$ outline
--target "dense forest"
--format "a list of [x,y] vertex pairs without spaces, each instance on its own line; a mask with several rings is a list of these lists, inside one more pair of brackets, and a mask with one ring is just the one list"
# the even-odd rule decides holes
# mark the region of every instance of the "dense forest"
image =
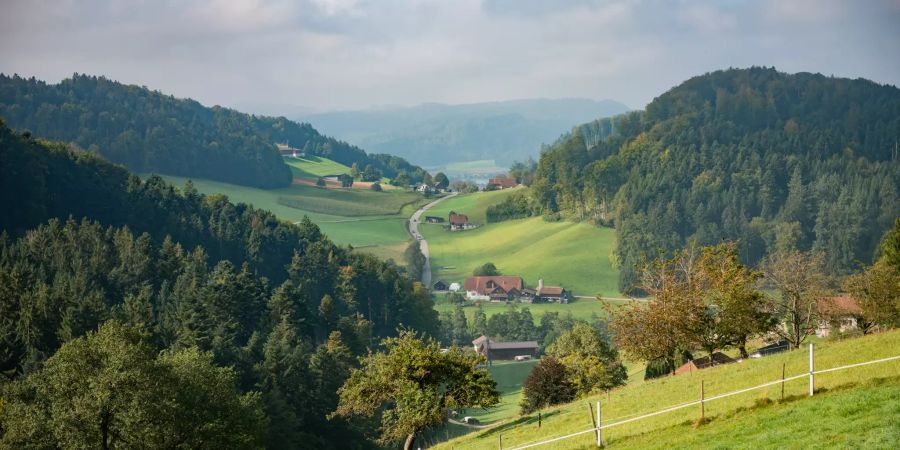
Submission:
[[878,242],[900,214],[900,162],[897,155],[900,136],[900,89],[860,79],[852,80],[805,73],[783,74],[770,67],[720,71],[692,78],[655,99],[645,110],[585,124],[543,151],[533,186],[533,196],[545,213],[559,213],[616,227],[620,290],[629,291],[636,281],[634,268],[645,257],[655,257],[661,249],[667,255],[691,241],[704,246],[725,240],[738,241],[740,257],[746,264],[755,265],[767,254],[777,251],[825,251],[825,266],[830,274],[845,275],[872,261]]
[[307,123],[298,124],[287,119],[250,115],[217,106],[209,108],[189,99],[180,99],[141,87],[122,84],[105,78],[76,74],[56,85],[37,80],[0,74],[0,115],[10,127],[46,138],[72,143],[139,173],[151,172],[202,178],[265,188],[288,186],[291,181],[291,173],[275,147],[275,143],[287,143],[310,154],[326,157],[346,165],[371,166],[391,179],[403,172],[412,183],[424,179],[425,171],[401,158],[384,154],[369,154],[354,146],[322,135]]
[[363,356],[382,339],[405,327],[436,335],[440,327],[428,291],[399,272],[392,264],[333,245],[309,220],[297,225],[278,221],[268,212],[229,202],[225,197],[200,195],[189,185],[179,190],[154,177],[145,181],[92,153],[65,144],[40,141],[0,125],[0,209],[16,213],[0,216],[0,389],[0,447],[209,448],[369,448],[374,425],[325,416],[337,407],[337,391]]

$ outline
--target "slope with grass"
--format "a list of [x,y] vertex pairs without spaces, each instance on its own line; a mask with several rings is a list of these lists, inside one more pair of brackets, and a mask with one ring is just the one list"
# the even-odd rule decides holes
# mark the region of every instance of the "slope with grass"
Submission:
[[[536,324],[540,323],[541,317],[548,312],[557,312],[564,315],[569,313],[576,319],[591,321],[593,316],[604,318],[607,314],[607,307],[620,305],[629,301],[612,300],[604,299],[602,302],[592,298],[577,298],[568,304],[546,303],[522,304],[513,304],[518,308],[528,308],[534,318]],[[511,306],[501,303],[481,302],[482,309],[488,319],[494,315],[508,311]],[[435,309],[439,312],[452,312],[455,306],[446,300],[446,295],[435,295]],[[468,320],[473,320],[476,308],[471,302],[467,302],[463,308]]]
[[446,201],[429,211],[429,215],[446,216],[451,210],[468,215],[471,222],[483,225],[477,229],[459,232],[447,232],[438,224],[425,224],[419,228],[428,241],[432,257],[433,280],[441,279],[451,282],[462,282],[478,266],[492,261],[503,274],[523,276],[527,286],[534,286],[539,278],[543,278],[546,285],[560,285],[580,295],[593,296],[599,293],[609,296],[618,296],[617,282],[618,272],[612,265],[611,258],[615,233],[612,229],[597,227],[587,223],[547,222],[538,217],[484,225],[487,206],[498,203],[517,190],[512,189],[500,191],[461,195]]
[[[781,386],[775,385],[706,403],[705,412],[707,423],[697,426],[698,407],[690,407],[604,430],[604,439],[611,448],[674,448],[719,446],[745,448],[755,447],[776,448],[897,448],[900,442],[900,360],[815,375],[816,396],[808,398],[808,378],[785,382],[785,401],[781,402]],[[475,449],[495,447],[501,434],[504,447],[510,448],[592,428],[584,404],[601,401],[604,423],[610,423],[697,400],[702,379],[707,397],[751,387],[781,378],[782,366],[788,376],[806,373],[808,369],[808,352],[804,349],[712,368],[698,372],[627,385],[610,393],[543,410],[543,426],[538,430],[536,414],[517,418],[490,429],[473,433],[443,444],[436,448]],[[841,341],[822,341],[816,344],[815,363],[818,370],[900,355],[900,330]],[[590,448],[594,435],[588,434],[538,447],[544,449]]]
[[[258,208],[269,210],[282,220],[297,222],[307,215],[314,223],[336,243],[362,247],[378,256],[397,258],[409,237],[405,229],[406,218],[424,199],[416,194],[402,191],[378,192],[363,190],[330,190],[297,185],[286,188],[267,190],[202,179],[191,179],[192,183],[201,193],[226,195],[231,201],[251,204]],[[188,178],[171,176],[162,176],[165,180],[177,186],[183,186]]]

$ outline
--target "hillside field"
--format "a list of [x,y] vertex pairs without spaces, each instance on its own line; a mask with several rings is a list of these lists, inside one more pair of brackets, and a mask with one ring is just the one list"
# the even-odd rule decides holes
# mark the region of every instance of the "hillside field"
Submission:
[[[289,166],[295,178],[314,180],[320,177],[334,175],[347,174],[351,174],[351,168],[335,161],[325,158],[312,155],[296,158],[290,157],[284,158],[284,162]],[[384,189],[390,190],[395,188],[389,184],[390,179],[382,177],[380,181]]]
[[[589,321],[595,315],[602,318],[607,316],[607,307],[625,304],[629,300],[609,300],[599,301],[595,299],[580,298],[574,300],[568,304],[546,303],[525,304],[515,303],[515,308],[528,308],[535,320],[536,325],[540,323],[541,316],[548,312],[557,312],[563,315],[570,313],[574,318]],[[496,314],[506,312],[511,306],[501,303],[482,302],[482,309],[488,318]],[[454,306],[446,300],[446,296],[438,294],[435,297],[435,308],[439,313],[446,311],[453,312]],[[471,301],[466,301],[463,308],[468,320],[472,321],[476,308]]]
[[[785,383],[785,402],[780,401],[780,384],[705,403],[705,415],[709,423],[695,426],[700,407],[690,407],[604,430],[604,439],[610,448],[673,448],[718,446],[749,448],[898,448],[900,444],[900,360],[815,375],[816,396],[808,398],[808,378],[803,378]],[[502,433],[504,449],[589,429],[591,425],[585,405],[601,401],[605,424],[696,400],[699,396],[700,380],[704,381],[706,398],[780,379],[783,365],[788,377],[808,372],[808,351],[805,346],[799,350],[712,368],[697,372],[626,385],[605,395],[599,395],[543,410],[543,427],[538,430],[536,414],[509,420],[498,426],[449,441],[434,448],[472,449],[495,448]],[[835,341],[817,341],[815,352],[816,370],[900,355],[900,329],[864,337]],[[593,434],[588,434],[538,447],[544,449],[592,448]]]
[[[227,196],[231,201],[251,204],[258,208],[269,210],[282,220],[297,222],[307,215],[314,222],[336,243],[358,247],[379,256],[397,258],[409,237],[405,227],[406,220],[418,205],[427,201],[417,194],[403,191],[379,192],[364,190],[329,190],[306,186],[293,186],[286,188],[266,190],[201,179],[190,179],[198,191],[207,195],[220,194]],[[188,178],[162,175],[166,181],[180,188],[185,184]]]
[[540,216],[485,225],[485,212],[488,206],[499,202],[517,190],[507,190],[460,195],[441,203],[428,211],[427,215],[446,217],[451,210],[469,215],[469,221],[482,225],[478,229],[456,232],[447,232],[438,224],[423,224],[419,228],[427,240],[431,251],[433,279],[461,283],[470,276],[475,268],[487,262],[493,262],[504,275],[521,275],[529,287],[534,287],[542,276],[546,285],[559,285],[571,290],[577,295],[594,296],[599,293],[605,296],[619,296],[617,284],[618,274],[611,261],[615,237],[614,229],[596,227],[587,223],[559,222],[545,222]]

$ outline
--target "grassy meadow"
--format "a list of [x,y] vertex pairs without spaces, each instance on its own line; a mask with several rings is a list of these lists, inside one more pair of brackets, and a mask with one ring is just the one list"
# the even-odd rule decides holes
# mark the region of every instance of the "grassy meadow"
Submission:
[[[683,448],[687,447],[788,448],[897,448],[900,443],[900,360],[815,375],[816,396],[808,398],[808,378],[785,382],[785,402],[780,401],[781,387],[776,385],[705,403],[705,416],[708,422],[698,426],[699,407],[690,407],[604,430],[604,439],[610,448]],[[601,401],[605,424],[697,400],[702,379],[707,397],[750,387],[780,378],[783,366],[788,376],[806,373],[808,369],[808,351],[803,349],[711,368],[702,371],[626,385],[610,392],[543,410],[543,427],[538,430],[536,414],[511,419],[487,430],[476,431],[435,447],[445,449],[472,449],[495,448],[502,433],[504,448],[518,446],[591,428],[585,405]],[[868,336],[837,341],[826,340],[816,343],[815,360],[817,370],[898,355],[900,347],[900,330]],[[588,434],[538,447],[542,449],[590,448],[595,435]]]
[[295,177],[306,178],[317,178],[332,175],[349,174],[352,168],[326,158],[322,158],[314,155],[310,155],[302,158],[284,158],[285,163],[290,167]]
[[[575,318],[590,321],[592,316],[605,317],[609,306],[618,306],[629,301],[609,300],[599,301],[595,299],[582,298],[574,300],[568,304],[545,303],[525,304],[513,304],[518,308],[528,308],[535,320],[535,324],[539,324],[541,316],[548,312],[558,312],[562,314],[570,313]],[[485,315],[489,318],[494,315],[508,310],[510,305],[499,303],[482,302],[481,305]],[[435,308],[438,312],[453,311],[455,306],[446,300],[446,295],[435,295]],[[463,308],[468,320],[472,321],[476,308],[472,302],[467,301]]]
[[[267,190],[201,179],[192,179],[194,186],[204,194],[221,194],[236,202],[251,204],[258,208],[269,210],[282,220],[298,223],[305,215],[318,225],[336,243],[353,246],[382,257],[398,260],[409,237],[406,229],[406,220],[425,199],[413,192],[395,191],[377,192],[366,190],[328,190],[315,187],[295,185],[287,188]],[[162,175],[166,181],[181,188],[188,179],[184,177]]]

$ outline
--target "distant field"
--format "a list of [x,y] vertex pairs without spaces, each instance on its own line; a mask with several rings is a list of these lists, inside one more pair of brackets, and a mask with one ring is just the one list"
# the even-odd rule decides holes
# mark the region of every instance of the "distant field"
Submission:
[[470,222],[482,225],[486,223],[486,209],[490,206],[501,202],[508,197],[522,188],[493,191],[458,195],[442,202],[427,211],[426,215],[443,217],[446,219],[451,211],[468,215]]
[[[306,215],[321,228],[324,233],[337,243],[357,247],[364,247],[363,251],[379,254],[397,255],[397,245],[405,247],[405,243],[409,238],[405,225],[407,217],[415,210],[413,205],[403,206],[397,214],[359,217],[351,217],[326,213],[329,203],[323,194],[331,192],[311,187],[300,186],[271,190],[266,190],[201,179],[192,179],[194,186],[203,194],[225,194],[231,201],[251,204],[258,208],[269,210],[281,219],[292,222],[298,222]],[[367,191],[349,191],[341,190],[336,192],[343,193],[346,197],[360,199],[360,207],[369,208],[365,203],[370,196],[385,194],[379,208],[396,207],[404,197],[397,194],[416,195],[411,193],[395,192],[378,193]],[[279,201],[284,197],[294,197],[310,191],[319,196],[308,200],[313,210],[287,206]],[[182,187],[188,178],[164,175],[164,179],[178,187]]]
[[310,178],[315,178],[330,175],[349,174],[352,168],[328,159],[315,156],[308,156],[303,158],[284,158],[285,163],[290,166],[295,177]]
[[[528,304],[515,304],[519,309],[528,308],[538,325],[541,317],[548,312],[557,312],[562,315],[571,313],[574,318],[589,321],[595,315],[602,318],[607,316],[606,305],[619,306],[627,301],[606,301],[601,302],[594,299],[577,299],[567,304],[546,303]],[[482,302],[482,309],[488,318],[496,314],[505,312],[509,309],[509,305],[498,303]],[[454,306],[447,302],[444,296],[435,296],[435,308],[438,312],[453,311]],[[466,306],[463,308],[468,320],[472,320],[476,307],[470,302],[466,302]]]
[[[707,447],[750,448],[900,448],[900,362],[893,361],[851,369],[815,375],[817,394],[811,398],[807,397],[808,379],[804,378],[785,383],[786,402],[780,403],[780,384],[706,403],[706,418],[711,422],[697,427],[693,425],[699,414],[698,407],[691,407],[604,430],[604,439],[610,448],[674,448]],[[509,448],[591,428],[585,405],[601,401],[605,424],[698,399],[701,378],[704,382],[707,397],[757,385],[780,378],[783,363],[788,377],[808,371],[808,352],[804,349],[712,368],[698,372],[662,378],[615,389],[608,395],[597,395],[568,404],[543,410],[543,427],[538,430],[536,414],[510,420],[497,427],[475,432],[435,447],[442,449],[471,449],[496,448],[499,434],[503,436],[503,447]],[[822,369],[898,355],[900,347],[900,330],[860,338],[818,342],[815,354],[816,368]],[[539,447],[548,450],[592,448],[593,434],[585,435]]]
[[282,205],[297,209],[336,216],[351,217],[387,215],[398,215],[404,206],[415,204],[423,204],[428,201],[417,193],[399,190],[378,192],[364,189],[325,189],[316,187],[296,185],[289,188],[278,196],[277,202]]
[[[535,286],[539,277],[543,277],[546,285],[560,285],[572,290],[578,295],[593,296],[598,293],[608,296],[618,296],[618,272],[611,263],[615,234],[614,229],[600,228],[586,223],[546,222],[540,217],[489,224],[474,230],[447,233],[439,224],[424,224],[418,228],[429,242],[432,259],[433,279],[461,283],[478,266],[492,261],[503,274],[523,276],[527,286]],[[445,215],[451,210],[467,214],[474,223],[483,223],[485,208],[511,194],[514,190],[500,191],[462,195],[444,202],[428,211],[428,215]]]
[[520,408],[519,404],[522,397],[522,387],[526,378],[538,361],[532,360],[523,362],[509,361],[494,362],[488,369],[497,385],[497,389],[501,395],[501,403],[496,407],[487,410],[479,409],[464,410],[461,415],[477,417],[481,423],[488,423],[517,415]]

